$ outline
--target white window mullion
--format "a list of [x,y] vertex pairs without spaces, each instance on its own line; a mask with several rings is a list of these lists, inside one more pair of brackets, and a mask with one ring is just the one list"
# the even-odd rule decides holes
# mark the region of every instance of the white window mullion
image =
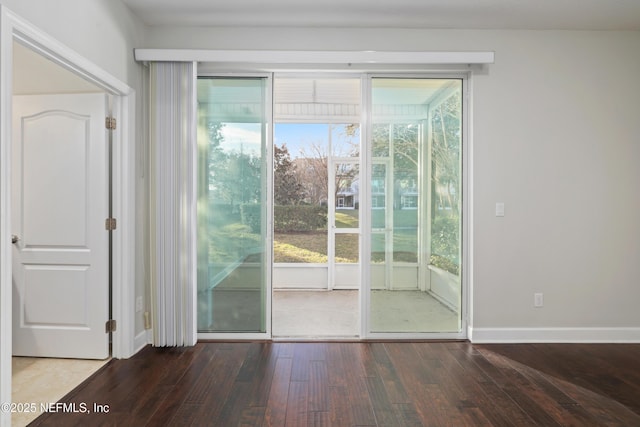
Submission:
[[370,331],[370,307],[371,283],[371,244],[372,240],[371,203],[372,198],[371,193],[372,160],[371,127],[371,79],[369,75],[363,75],[361,79],[361,115],[360,170],[363,178],[360,183],[360,252],[359,256],[361,269],[360,280],[360,292],[359,304],[360,320],[360,338],[365,339],[369,337]]

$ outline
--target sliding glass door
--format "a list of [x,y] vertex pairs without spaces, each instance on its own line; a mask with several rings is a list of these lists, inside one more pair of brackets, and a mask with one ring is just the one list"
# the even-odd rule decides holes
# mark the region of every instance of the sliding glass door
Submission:
[[268,147],[270,107],[269,79],[263,78],[200,77],[198,81],[198,159],[199,163],[198,184],[198,330],[205,333],[232,332],[268,333],[268,312],[270,265],[270,232],[268,228],[269,196],[268,186],[271,157]]
[[460,268],[461,264],[462,160],[462,79],[372,78],[370,82],[370,126],[368,130],[370,200],[369,255],[368,334],[437,333],[457,333],[461,331],[462,308]]
[[[224,76],[198,78],[198,144],[199,154],[198,193],[198,323],[201,339],[218,334],[236,334],[238,338],[271,337],[271,290],[341,290],[361,293],[360,338],[427,336],[432,333],[445,338],[463,337],[462,255],[463,78],[370,77],[356,78],[279,78],[273,102],[270,77],[241,78]],[[278,124],[274,131],[270,123],[274,117]],[[365,106],[360,110],[361,87]],[[353,330],[357,330],[357,314]]]

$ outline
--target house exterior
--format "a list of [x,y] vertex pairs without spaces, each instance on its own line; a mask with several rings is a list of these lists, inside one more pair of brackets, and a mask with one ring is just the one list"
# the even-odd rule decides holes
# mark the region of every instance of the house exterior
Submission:
[[[346,184],[341,186],[336,194],[336,209],[357,209],[359,204],[359,184],[360,176],[356,176]],[[394,209],[408,209],[413,210],[417,208],[419,192],[414,179],[412,182],[404,186],[400,185],[395,192],[397,201],[394,205]],[[386,191],[384,179],[376,179],[375,176],[372,182],[372,207],[375,209],[384,209],[386,206]]]

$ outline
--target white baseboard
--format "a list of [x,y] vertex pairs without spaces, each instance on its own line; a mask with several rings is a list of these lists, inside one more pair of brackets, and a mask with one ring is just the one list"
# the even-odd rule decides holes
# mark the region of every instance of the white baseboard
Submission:
[[590,328],[475,328],[469,327],[468,336],[470,341],[477,344],[486,343],[640,343],[640,327],[600,328],[596,327]]
[[152,342],[151,337],[151,330],[143,330],[143,331],[136,335],[134,339],[134,354],[135,354],[141,350],[146,346]]

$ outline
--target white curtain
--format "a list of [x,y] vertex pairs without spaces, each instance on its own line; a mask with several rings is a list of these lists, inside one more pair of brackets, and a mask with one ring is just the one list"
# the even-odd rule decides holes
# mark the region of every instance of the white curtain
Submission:
[[153,346],[190,346],[195,344],[197,339],[196,292],[197,287],[196,218],[196,158],[197,152],[196,133],[197,117],[196,78],[196,63],[160,62],[150,64],[150,103],[149,108],[150,136],[150,265]]

